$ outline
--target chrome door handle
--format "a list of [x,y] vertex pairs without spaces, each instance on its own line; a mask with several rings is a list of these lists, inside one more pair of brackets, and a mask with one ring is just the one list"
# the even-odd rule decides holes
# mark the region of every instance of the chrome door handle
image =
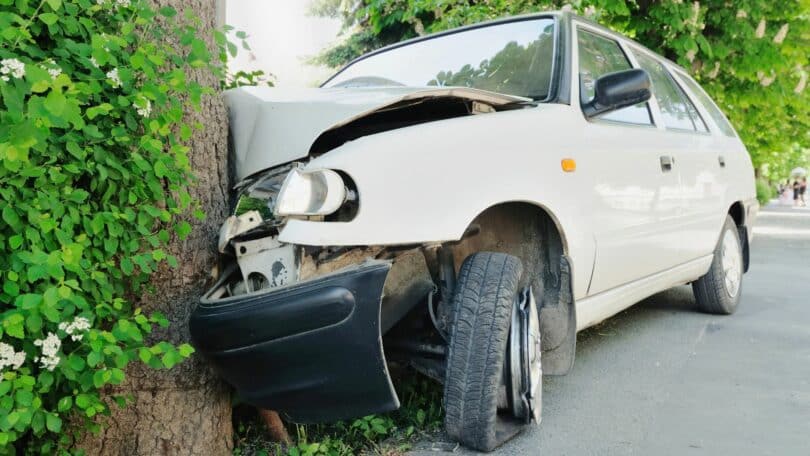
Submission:
[[718,156],[718,162],[721,168],[726,166],[726,163],[724,158],[721,154],[721,156]]
[[663,172],[667,172],[671,171],[673,167],[675,162],[674,157],[665,155],[666,156],[660,156],[660,162],[661,168]]

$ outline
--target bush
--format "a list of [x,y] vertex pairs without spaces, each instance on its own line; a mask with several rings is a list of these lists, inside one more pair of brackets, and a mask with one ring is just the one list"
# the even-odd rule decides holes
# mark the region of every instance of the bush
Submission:
[[769,203],[774,196],[774,191],[772,187],[766,182],[762,180],[756,180],[756,196],[761,206],[763,206]]
[[[163,262],[175,267],[177,261],[160,248],[175,237],[187,237],[191,226],[179,217],[194,207],[186,188],[193,180],[186,144],[196,126],[186,123],[184,113],[214,89],[192,82],[184,70],[201,67],[221,72],[203,40],[197,36],[194,17],[177,18],[175,9],[165,7],[157,11],[143,0],[0,0],[0,259],[0,274],[3,284],[0,299],[0,453],[50,453],[70,451],[73,434],[64,430],[66,419],[95,431],[94,415],[109,413],[109,405],[99,394],[105,385],[122,383],[126,366],[136,360],[155,368],[170,368],[194,351],[187,344],[176,347],[165,342],[150,346],[144,341],[154,326],[168,323],[160,314],[144,315],[126,299],[143,291],[149,276]],[[111,397],[117,404],[125,404],[124,397]],[[221,46],[225,35],[215,36]]]

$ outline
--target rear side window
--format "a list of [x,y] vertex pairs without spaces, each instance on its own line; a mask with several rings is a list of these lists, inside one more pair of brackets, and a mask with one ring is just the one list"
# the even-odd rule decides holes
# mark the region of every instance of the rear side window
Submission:
[[[578,28],[578,55],[580,83],[580,96],[582,105],[593,100],[595,81],[601,76],[613,72],[631,69],[631,64],[616,41],[583,30]],[[637,105],[628,107],[602,115],[600,119],[651,126],[652,122],[646,102]]]
[[704,107],[706,111],[723,134],[730,137],[734,137],[736,136],[733,128],[729,122],[720,110],[703,89],[690,77],[680,74],[678,74],[679,79],[683,82],[696,98],[699,103]]
[[709,131],[695,107],[662,64],[645,53],[633,50],[638,62],[641,68],[649,73],[652,85],[652,92],[658,103],[663,119],[664,126],[671,129],[688,130],[703,132]]

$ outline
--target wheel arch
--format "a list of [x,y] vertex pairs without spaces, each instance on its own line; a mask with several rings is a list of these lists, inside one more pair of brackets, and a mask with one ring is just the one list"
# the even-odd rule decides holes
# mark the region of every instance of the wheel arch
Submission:
[[736,201],[729,207],[728,214],[732,218],[738,230],[739,238],[741,244],[743,259],[743,271],[748,272],[750,265],[750,239],[748,231],[749,227],[747,223],[745,206],[742,201]]
[[728,213],[732,218],[738,227],[742,226],[746,224],[745,215],[745,209],[742,201],[736,201],[729,207]]
[[559,220],[547,207],[536,203],[523,201],[507,201],[491,205],[477,214],[469,224],[461,239],[447,244],[451,248],[456,268],[460,266],[466,257],[476,252],[487,251],[507,253],[521,259],[524,271],[520,286],[524,287],[531,284],[537,296],[540,308],[541,330],[543,334],[543,369],[545,374],[556,375],[567,373],[573,363],[576,337],[576,319],[573,292],[573,278],[566,235]]

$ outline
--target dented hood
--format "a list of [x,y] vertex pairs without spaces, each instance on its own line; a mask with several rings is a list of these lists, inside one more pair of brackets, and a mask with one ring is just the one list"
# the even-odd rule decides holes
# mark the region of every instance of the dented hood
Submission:
[[232,147],[237,181],[260,171],[305,157],[309,154],[310,147],[321,133],[390,105],[410,100],[441,97],[462,98],[485,103],[494,106],[530,101],[525,98],[466,88],[453,87],[433,88],[418,87],[289,89],[265,87],[243,87],[226,91],[225,96],[229,111]]

